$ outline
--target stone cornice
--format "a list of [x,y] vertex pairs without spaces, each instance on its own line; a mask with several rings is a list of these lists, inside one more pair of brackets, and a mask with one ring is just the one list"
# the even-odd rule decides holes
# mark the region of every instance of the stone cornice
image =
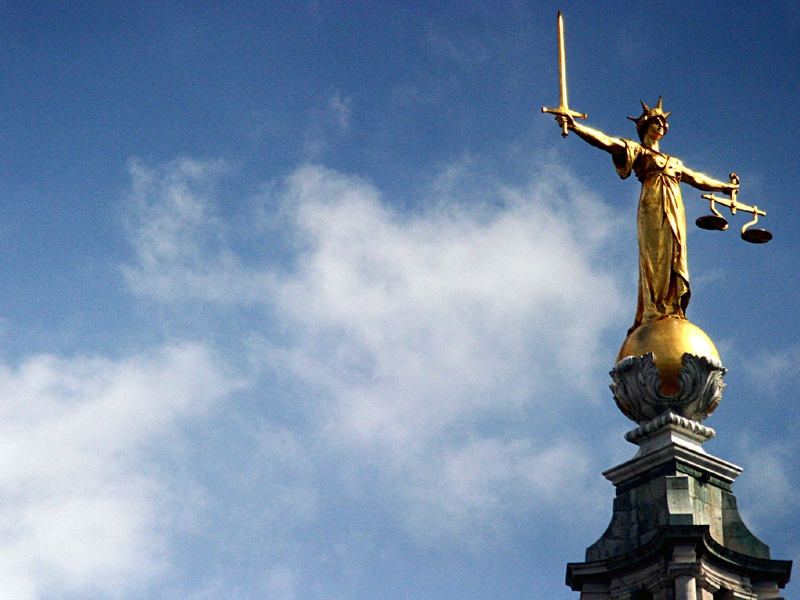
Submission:
[[673,547],[679,544],[695,544],[698,562],[706,560],[732,572],[745,573],[754,581],[764,580],[775,581],[781,589],[789,582],[793,562],[787,561],[757,558],[744,555],[719,545],[711,536],[707,525],[663,527],[651,541],[631,552],[603,560],[580,563],[571,563],[567,564],[566,583],[574,590],[579,590],[587,583],[608,583],[616,576],[659,561],[669,562]]
[[675,463],[690,467],[705,474],[709,477],[714,477],[729,485],[741,474],[742,468],[706,453],[678,444],[673,443],[643,455],[638,455],[630,460],[604,472],[603,475],[617,487],[621,486],[630,480],[646,477],[649,471],[657,471],[660,466]]

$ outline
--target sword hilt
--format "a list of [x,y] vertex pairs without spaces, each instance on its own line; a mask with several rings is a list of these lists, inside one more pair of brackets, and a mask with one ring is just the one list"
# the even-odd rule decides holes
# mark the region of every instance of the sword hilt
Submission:
[[[574,111],[563,105],[555,109],[542,107],[542,112],[557,115],[568,115],[574,118],[587,119],[587,114]],[[566,120],[561,124],[562,128],[562,137],[568,137],[568,125]]]

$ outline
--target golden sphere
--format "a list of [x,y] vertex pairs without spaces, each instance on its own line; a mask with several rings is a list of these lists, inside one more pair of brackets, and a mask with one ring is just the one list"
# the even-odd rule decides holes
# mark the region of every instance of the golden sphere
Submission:
[[618,354],[615,364],[629,356],[642,356],[652,351],[662,384],[661,393],[665,395],[675,395],[679,393],[678,377],[682,363],[683,353],[720,360],[719,354],[710,338],[699,328],[685,319],[668,317],[642,324],[629,334]]

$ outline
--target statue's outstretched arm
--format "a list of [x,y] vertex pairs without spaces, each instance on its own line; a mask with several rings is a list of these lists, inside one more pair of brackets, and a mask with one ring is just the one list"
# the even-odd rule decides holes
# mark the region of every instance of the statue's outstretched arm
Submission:
[[715,191],[728,193],[739,188],[738,183],[733,183],[729,182],[725,183],[709,177],[701,173],[693,171],[684,166],[681,179],[684,182],[698,189],[705,191]]
[[617,155],[625,152],[625,143],[620,139],[609,136],[597,130],[582,125],[576,122],[570,115],[560,114],[555,118],[560,124],[566,122],[568,129],[575,132],[578,136],[591,145],[606,151],[613,155]]

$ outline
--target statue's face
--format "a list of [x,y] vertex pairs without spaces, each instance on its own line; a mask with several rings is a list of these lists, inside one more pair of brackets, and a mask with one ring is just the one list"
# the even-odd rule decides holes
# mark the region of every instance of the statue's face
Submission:
[[649,120],[647,126],[646,135],[655,140],[661,139],[668,132],[668,126],[664,117],[658,116]]

